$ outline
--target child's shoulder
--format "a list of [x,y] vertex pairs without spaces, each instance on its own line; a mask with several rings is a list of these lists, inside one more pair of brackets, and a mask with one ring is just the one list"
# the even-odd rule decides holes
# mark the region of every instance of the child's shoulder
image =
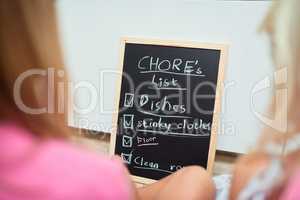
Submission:
[[120,161],[111,159],[109,157],[95,153],[68,143],[53,140],[47,142],[41,146],[40,162],[45,171],[51,171],[47,173],[55,175],[54,181],[61,182],[61,177],[64,177],[64,182],[68,184],[68,190],[73,187],[73,190],[78,190],[78,187],[91,192],[95,195],[104,199],[126,199],[130,194],[129,181],[126,173],[126,169]]
[[129,185],[129,181],[126,175],[126,169],[119,160],[111,159],[107,156],[95,153],[82,148],[65,141],[53,139],[42,140],[35,137],[26,129],[14,123],[2,123],[0,126],[0,158],[1,156],[0,166],[2,173],[0,173],[0,179],[2,176],[18,185],[29,188],[35,185],[37,185],[47,191],[48,196],[62,195],[74,199],[105,199],[128,199],[130,194]]

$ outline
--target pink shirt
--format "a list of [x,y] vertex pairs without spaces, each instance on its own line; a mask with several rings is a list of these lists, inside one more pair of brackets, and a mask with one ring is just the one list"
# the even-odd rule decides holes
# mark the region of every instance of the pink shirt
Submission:
[[283,193],[279,199],[282,200],[299,200],[300,198],[300,171],[299,171],[291,177],[287,184],[285,189],[284,189]]
[[110,159],[104,156],[92,153],[61,141],[54,140],[42,141],[32,135],[30,132],[14,123],[2,123],[0,125],[0,200],[7,200],[77,200],[98,200],[102,199],[107,200],[116,200],[120,199],[124,200],[131,199],[131,192],[129,188],[129,181],[125,174],[125,169],[123,165],[120,161]]

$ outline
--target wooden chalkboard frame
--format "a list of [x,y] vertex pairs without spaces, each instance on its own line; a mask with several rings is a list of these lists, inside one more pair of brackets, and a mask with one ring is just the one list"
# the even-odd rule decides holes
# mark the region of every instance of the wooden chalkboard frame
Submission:
[[[132,44],[139,44],[154,45],[167,46],[189,48],[193,48],[212,49],[221,51],[219,66],[218,71],[218,75],[216,91],[215,105],[214,109],[213,120],[208,158],[207,167],[207,171],[212,175],[214,161],[215,157],[216,147],[216,137],[218,129],[219,121],[219,117],[221,109],[221,98],[223,91],[223,84],[225,72],[225,65],[227,64],[228,54],[228,45],[222,44],[203,43],[193,42],[187,42],[166,40],[148,39],[144,39],[124,37],[125,38],[121,38],[119,65],[118,72],[119,72],[118,77],[116,84],[116,89],[115,108],[112,120],[112,130],[110,140],[110,146],[109,153],[111,156],[115,155],[115,149],[117,133],[117,127],[119,112],[119,104],[122,85],[121,86],[122,81],[123,65],[125,49],[125,46],[127,43]],[[152,179],[131,175],[135,183],[150,184],[157,181]]]

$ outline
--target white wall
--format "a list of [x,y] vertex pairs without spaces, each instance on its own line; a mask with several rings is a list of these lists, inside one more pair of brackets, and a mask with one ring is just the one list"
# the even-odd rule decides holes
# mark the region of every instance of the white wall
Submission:
[[[65,58],[71,74],[73,81],[88,81],[96,87],[98,92],[97,105],[93,111],[85,115],[74,114],[74,118],[69,122],[73,126],[109,132],[111,125],[111,114],[105,114],[101,108],[101,104],[106,111],[114,109],[115,83],[116,75],[106,75],[103,79],[99,78],[102,70],[116,70],[119,58],[119,41],[122,36],[175,40],[220,43],[230,44],[229,60],[226,80],[227,88],[223,97],[224,103],[221,120],[222,124],[218,139],[217,149],[221,150],[244,153],[255,143],[262,126],[251,110],[250,102],[251,91],[255,84],[266,76],[272,74],[272,66],[267,39],[257,33],[257,29],[270,3],[266,1],[235,1],[193,0],[124,0],[120,1],[116,0],[105,1],[101,0],[78,1],[70,0],[59,0],[58,4],[63,46],[65,50]],[[262,112],[266,109],[271,91],[267,90],[255,98],[255,108]],[[76,94],[76,106],[86,107],[91,99],[88,90],[80,89]]]

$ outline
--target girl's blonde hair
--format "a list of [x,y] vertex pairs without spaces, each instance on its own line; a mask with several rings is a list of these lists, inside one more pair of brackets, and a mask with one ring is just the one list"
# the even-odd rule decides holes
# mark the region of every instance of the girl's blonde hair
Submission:
[[283,77],[280,79],[285,80],[286,86],[281,84],[277,85],[277,90],[287,86],[287,93],[286,100],[280,103],[285,103],[287,105],[281,104],[274,99],[271,108],[271,112],[273,115],[280,114],[284,114],[281,116],[286,116],[285,119],[281,119],[280,123],[286,124],[285,130],[280,130],[269,127],[266,128],[263,135],[262,142],[270,141],[270,135],[274,136],[274,133],[280,133],[284,132],[286,134],[278,134],[275,137],[279,143],[285,144],[288,137],[296,133],[300,132],[300,65],[300,4],[300,0],[279,0],[275,1],[262,26],[263,30],[269,33],[272,43],[273,56],[276,69],[285,71],[286,79]]
[[[55,4],[55,0],[1,0],[0,3],[0,117],[1,121],[6,120],[14,120],[31,130],[35,134],[39,136],[50,136],[63,137],[68,135],[68,129],[66,125],[66,120],[67,106],[63,107],[63,112],[57,113],[58,101],[51,102],[48,95],[49,91],[49,87],[54,94],[55,99],[65,99],[66,90],[61,90],[59,98],[57,91],[55,93],[53,86],[57,86],[56,82],[65,83],[67,79],[63,72],[63,61],[59,41],[56,21]],[[23,104],[29,107],[34,108],[48,107],[48,105],[53,103],[53,110],[47,110],[41,114],[30,114],[25,112],[19,107],[20,102],[16,98],[16,80],[26,73],[33,69],[45,72],[43,75],[33,75],[29,76],[21,83],[20,94]],[[56,76],[53,83],[47,79],[49,68],[56,74],[58,70],[62,76]],[[59,109],[62,110],[62,105]]]

